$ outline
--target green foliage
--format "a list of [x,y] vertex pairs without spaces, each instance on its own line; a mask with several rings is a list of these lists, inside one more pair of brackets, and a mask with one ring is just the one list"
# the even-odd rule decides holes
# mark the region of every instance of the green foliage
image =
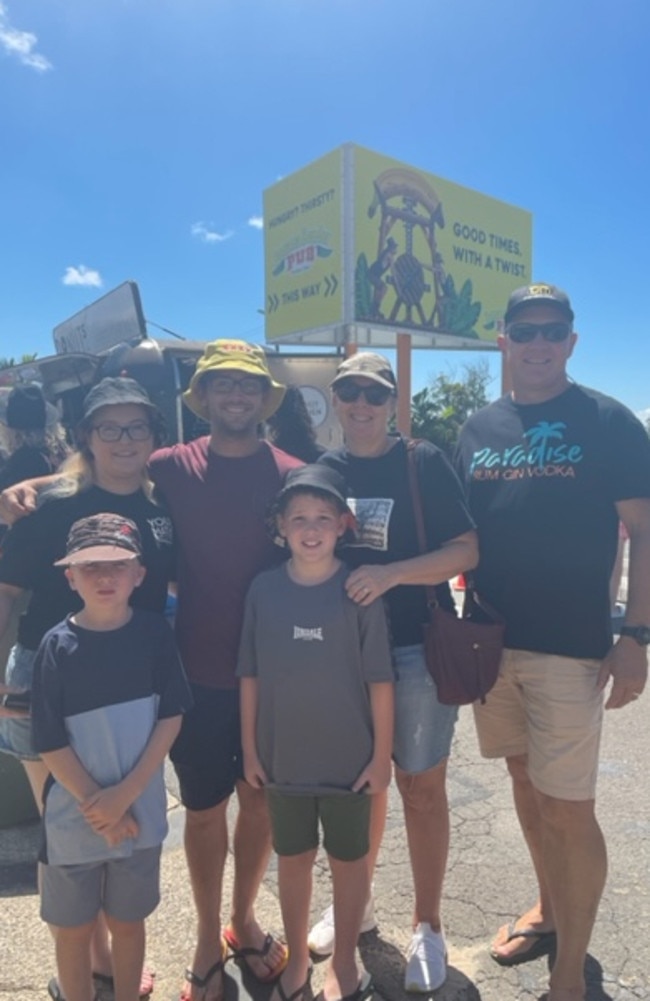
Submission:
[[426,438],[438,446],[450,456],[453,451],[461,428],[467,418],[475,411],[486,405],[489,401],[487,389],[491,380],[488,361],[484,359],[476,363],[464,365],[464,378],[457,379],[444,374],[437,375],[428,387],[417,393],[412,399],[411,416],[413,437]]
[[1,370],[32,362],[37,359],[37,353],[32,354],[25,354],[21,356],[20,360],[17,361],[13,358],[0,358],[0,370]]
[[467,279],[463,284],[459,292],[456,289],[453,277],[449,273],[443,283],[442,294],[440,302],[441,316],[441,327],[447,333],[470,338],[479,338],[474,326],[481,312],[481,302],[472,302],[473,289],[471,280]]

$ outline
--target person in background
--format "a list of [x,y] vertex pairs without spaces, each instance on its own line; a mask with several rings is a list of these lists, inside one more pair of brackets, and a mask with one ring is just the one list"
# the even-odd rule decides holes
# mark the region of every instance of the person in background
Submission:
[[[547,1001],[582,1001],[585,997],[585,958],[606,876],[606,845],[594,810],[603,709],[619,709],[640,698],[647,679],[647,645],[650,641],[650,439],[635,416],[617,401],[571,381],[566,370],[577,340],[568,294],[551,284],[539,283],[515,289],[508,301],[499,346],[508,363],[512,392],[471,416],[460,434],[456,461],[478,529],[481,557],[475,576],[476,588],[506,619],[505,648],[498,680],[483,703],[474,706],[480,748],[484,757],[504,757],[512,780],[515,806],[537,878],[539,898],[531,908],[498,931],[489,951],[498,964],[510,967],[556,950]],[[629,590],[624,624],[617,642],[612,646],[610,585],[621,521],[629,535]],[[604,693],[610,679],[613,683],[605,702]]]
[[56,409],[47,405],[41,388],[36,383],[15,386],[8,395],[4,409],[4,422],[8,430],[8,457],[0,473],[0,490],[26,479],[48,475],[55,471],[70,451],[66,444],[64,431],[56,419]]
[[315,463],[324,450],[317,442],[315,430],[302,393],[297,386],[288,385],[282,402],[276,411],[265,422],[268,440],[285,452],[307,463]]

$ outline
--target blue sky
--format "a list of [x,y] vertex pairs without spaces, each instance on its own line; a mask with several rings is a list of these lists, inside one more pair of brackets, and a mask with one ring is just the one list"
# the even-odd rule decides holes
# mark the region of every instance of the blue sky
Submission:
[[[533,274],[569,290],[582,337],[570,369],[575,378],[620,398],[637,412],[650,406],[650,358],[646,301],[650,284],[650,139],[650,73],[647,54],[650,8],[644,0],[432,0],[0,0],[0,181],[3,198],[1,235],[0,356],[53,353],[52,327],[128,277],[139,283],[146,318],[194,339],[236,336],[263,341],[262,189],[347,141],[354,142],[533,212]],[[437,371],[460,371],[466,355],[420,350],[415,357],[415,389]],[[495,354],[490,356],[496,395],[499,369]]]

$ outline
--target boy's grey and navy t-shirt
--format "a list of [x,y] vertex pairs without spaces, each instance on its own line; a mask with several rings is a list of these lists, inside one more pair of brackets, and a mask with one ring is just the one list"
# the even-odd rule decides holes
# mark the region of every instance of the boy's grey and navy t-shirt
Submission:
[[[36,657],[32,708],[32,732],[35,749],[41,754],[70,747],[101,788],[116,784],[132,770],[143,752],[158,721],[184,713],[193,702],[170,627],[160,614],[135,609],[131,620],[121,628],[108,631],[94,631],[81,628],[68,619],[58,624],[44,636]],[[77,864],[127,856],[137,849],[160,845],[167,832],[165,785],[162,765],[131,809],[139,827],[139,835],[111,849],[83,817],[73,796],[50,775],[44,791],[44,822],[45,844],[42,861],[58,865]]]
[[290,577],[286,566],[260,574],[253,582],[247,597],[237,675],[258,678],[257,750],[271,787],[286,793],[325,794],[349,791],[373,754],[372,718],[368,684],[394,681],[383,602],[377,601],[367,607],[358,606],[347,596],[344,585],[350,569],[343,565],[328,581],[312,586],[297,585]]

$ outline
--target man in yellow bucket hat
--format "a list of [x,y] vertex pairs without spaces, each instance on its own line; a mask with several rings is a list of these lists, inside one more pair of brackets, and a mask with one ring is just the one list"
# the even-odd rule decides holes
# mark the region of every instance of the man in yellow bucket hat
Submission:
[[[185,845],[198,921],[197,945],[181,998],[212,1001],[223,996],[221,973],[227,946],[248,965],[250,972],[263,983],[275,978],[286,963],[286,949],[258,926],[252,910],[270,853],[270,826],[263,792],[244,783],[240,747],[238,691],[235,669],[245,596],[252,577],[278,560],[279,552],[265,532],[264,518],[267,505],[280,489],[286,472],[302,463],[259,438],[258,425],[278,409],[286,389],[272,378],[263,348],[240,340],[221,339],[208,344],[183,398],[188,408],[210,424],[210,436],[155,452],[150,466],[152,478],[163,493],[172,514],[179,546],[179,587],[176,626],[178,643],[194,696],[194,705],[171,752],[186,813]],[[226,809],[234,790],[240,803],[234,834],[235,879],[230,923],[221,930],[222,879],[228,844]]]

